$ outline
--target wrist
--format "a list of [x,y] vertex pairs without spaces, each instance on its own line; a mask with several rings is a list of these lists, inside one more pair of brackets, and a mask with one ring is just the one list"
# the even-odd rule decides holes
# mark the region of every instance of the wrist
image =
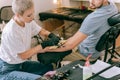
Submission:
[[37,53],[42,50],[42,49],[41,45],[37,45],[36,47],[36,51]]

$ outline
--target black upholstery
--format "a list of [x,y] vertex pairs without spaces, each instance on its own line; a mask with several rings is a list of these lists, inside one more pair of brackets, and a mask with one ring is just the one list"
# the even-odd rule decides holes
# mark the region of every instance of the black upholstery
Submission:
[[43,21],[49,19],[49,18],[53,18],[61,20],[64,20],[73,21],[81,24],[86,16],[92,12],[91,10],[83,10],[74,8],[62,7],[60,8],[56,8],[58,9],[51,10],[44,12],[39,13],[40,20],[39,18],[39,20]]
[[38,54],[37,57],[38,61],[39,61],[44,64],[57,63],[57,62],[62,60],[63,58],[73,52],[71,51],[73,50],[68,50],[70,51],[58,52],[47,52],[42,54]]
[[117,58],[114,56],[115,53],[120,56],[115,50],[116,37],[117,38],[119,36],[120,32],[120,13],[117,14],[112,16],[108,19],[108,24],[112,27],[102,35],[96,46],[96,50],[98,51],[102,51],[105,50],[105,56],[104,61],[106,61],[107,55],[109,52],[112,56],[113,57]]
[[108,22],[110,26],[113,26],[119,23],[120,23],[120,13],[119,13],[115,15],[114,15],[108,19]]
[[118,36],[120,32],[120,24],[112,27],[106,32],[102,35],[96,46],[96,50],[99,51],[101,51],[105,49],[106,47],[106,43],[109,49],[112,45],[113,45],[114,41]]

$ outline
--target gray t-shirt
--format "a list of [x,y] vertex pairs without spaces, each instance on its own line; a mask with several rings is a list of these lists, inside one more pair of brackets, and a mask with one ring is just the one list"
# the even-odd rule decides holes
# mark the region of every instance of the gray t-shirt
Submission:
[[110,27],[108,24],[107,19],[113,15],[119,12],[118,11],[118,10],[114,3],[110,2],[110,4],[106,6],[102,6],[102,7],[97,9],[86,17],[86,18],[83,22],[80,29],[78,30],[81,32],[88,35],[88,36],[83,42],[79,44],[78,48],[81,54],[85,55],[83,56],[89,56],[87,55],[92,54],[92,58],[96,58],[99,57],[100,54],[98,53],[101,53],[96,50],[95,51],[95,47],[100,38]]

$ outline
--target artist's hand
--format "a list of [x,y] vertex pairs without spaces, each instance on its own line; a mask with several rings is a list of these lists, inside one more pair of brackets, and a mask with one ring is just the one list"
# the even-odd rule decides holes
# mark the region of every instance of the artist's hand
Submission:
[[48,78],[51,78],[55,75],[56,71],[50,71],[44,74],[44,76]]
[[52,33],[51,32],[48,36],[54,43],[54,45],[57,45],[59,43],[60,37],[59,37]]
[[48,40],[46,40],[41,43],[42,48],[44,48],[48,46],[53,46],[54,44],[54,42],[50,39]]

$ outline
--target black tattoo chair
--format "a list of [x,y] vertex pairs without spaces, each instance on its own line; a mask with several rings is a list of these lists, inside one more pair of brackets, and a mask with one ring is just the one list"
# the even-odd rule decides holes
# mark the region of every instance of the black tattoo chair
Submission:
[[112,63],[111,62],[113,57],[117,59],[120,59],[120,55],[116,50],[116,38],[119,36],[120,32],[120,13],[119,13],[115,15],[114,15],[108,19],[108,24],[112,27],[102,35],[96,46],[96,50],[101,51],[105,50],[104,61],[107,62],[108,54],[109,52],[111,56],[108,60],[108,62]]

